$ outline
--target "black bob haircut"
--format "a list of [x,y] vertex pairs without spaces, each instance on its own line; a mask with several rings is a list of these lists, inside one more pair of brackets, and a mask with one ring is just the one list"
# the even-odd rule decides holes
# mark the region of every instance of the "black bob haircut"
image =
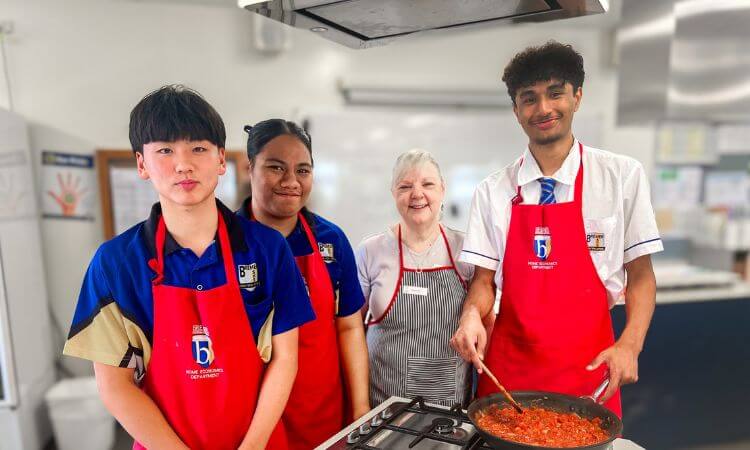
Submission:
[[144,145],[155,141],[173,142],[179,140],[206,140],[221,148],[225,148],[226,134],[224,122],[215,109],[196,91],[181,85],[166,85],[148,94],[131,111],[129,127],[129,136],[132,148],[134,153],[142,153]]
[[249,161],[254,162],[256,157],[270,141],[279,136],[286,135],[294,136],[302,142],[309,152],[312,162],[312,147],[311,138],[304,128],[294,122],[281,119],[269,119],[256,123],[254,126],[246,125],[243,129],[248,133],[247,150],[247,154]]
[[554,41],[549,41],[543,45],[535,47],[529,47],[514,56],[510,63],[505,67],[502,79],[506,84],[508,92],[514,104],[517,91],[541,81],[548,81],[554,79],[570,83],[575,93],[583,84],[585,76],[584,65],[582,56],[574,50],[572,46]]

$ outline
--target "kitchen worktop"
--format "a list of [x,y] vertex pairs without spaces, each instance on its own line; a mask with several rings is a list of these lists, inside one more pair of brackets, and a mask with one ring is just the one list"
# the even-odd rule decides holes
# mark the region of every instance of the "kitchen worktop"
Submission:
[[657,305],[663,304],[680,303],[700,302],[746,298],[750,299],[750,284],[739,281],[726,286],[685,288],[665,289],[657,290],[656,297],[656,301]]
[[668,259],[659,261],[655,261],[653,267],[657,285],[656,300],[657,305],[663,304],[701,302],[746,298],[750,298],[750,285],[742,280],[738,274],[730,271],[713,269],[692,264],[684,260],[674,259]]

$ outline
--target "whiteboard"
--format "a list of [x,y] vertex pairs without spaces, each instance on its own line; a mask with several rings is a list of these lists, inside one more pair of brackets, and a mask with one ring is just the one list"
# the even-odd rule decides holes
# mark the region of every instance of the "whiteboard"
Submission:
[[[341,227],[355,246],[366,236],[383,231],[388,225],[399,220],[390,191],[391,171],[398,155],[412,148],[420,148],[430,151],[439,163],[446,182],[446,193],[443,223],[455,229],[465,230],[472,196],[476,185],[488,175],[502,168],[520,156],[527,146],[527,138],[511,110],[493,111],[435,111],[391,109],[365,109],[354,108],[335,111],[310,112],[303,115],[312,137],[315,181],[309,205],[311,210],[331,220]],[[601,146],[601,117],[577,114],[574,121],[574,133],[584,144],[596,147]]]

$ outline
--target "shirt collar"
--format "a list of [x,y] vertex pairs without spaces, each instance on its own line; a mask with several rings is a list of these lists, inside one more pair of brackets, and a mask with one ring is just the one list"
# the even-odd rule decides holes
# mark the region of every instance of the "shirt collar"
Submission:
[[[233,212],[217,199],[216,200],[217,207],[221,214],[227,227],[231,247],[233,251],[246,252],[248,248],[245,238],[244,230]],[[149,217],[144,224],[144,238],[148,249],[153,258],[156,255],[155,246],[155,236],[159,218],[161,215],[161,206],[158,201],[152,207]],[[165,239],[164,250],[165,256],[170,254],[182,248],[167,230]]]
[[251,196],[248,196],[242,203],[240,208],[237,212],[238,215],[248,220],[254,220],[250,212],[251,200]]
[[[568,154],[561,167],[550,177],[561,183],[571,186],[575,183],[575,179],[580,165],[580,153],[578,149],[579,142],[575,138],[573,144]],[[530,151],[527,147],[523,155],[523,161],[518,173],[518,185],[523,186],[544,176],[537,162]]]

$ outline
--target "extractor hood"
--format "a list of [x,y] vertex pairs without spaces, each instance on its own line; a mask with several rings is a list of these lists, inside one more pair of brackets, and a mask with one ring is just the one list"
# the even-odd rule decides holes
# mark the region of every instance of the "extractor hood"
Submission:
[[623,2],[622,19],[617,38],[619,57],[618,125],[648,124],[666,121],[737,122],[746,123],[750,120],[750,25],[750,0],[630,0]]
[[706,119],[716,122],[737,122],[746,123],[750,121],[750,50],[748,46],[750,39],[750,0],[690,0],[676,3],[674,11],[676,22],[670,58],[670,85],[667,94],[667,114],[669,118],[686,119]]
[[669,62],[676,21],[673,11],[675,0],[625,0],[622,5],[621,20],[617,35],[619,85],[618,92],[618,108],[617,121],[619,125],[643,125],[666,119],[667,101],[667,94],[669,87]]
[[486,26],[509,23],[542,22],[601,13],[608,9],[609,0],[301,0],[274,0],[266,1],[238,0],[238,6],[288,25],[318,33],[323,37],[353,48],[365,48],[384,44],[408,35],[458,28]]

